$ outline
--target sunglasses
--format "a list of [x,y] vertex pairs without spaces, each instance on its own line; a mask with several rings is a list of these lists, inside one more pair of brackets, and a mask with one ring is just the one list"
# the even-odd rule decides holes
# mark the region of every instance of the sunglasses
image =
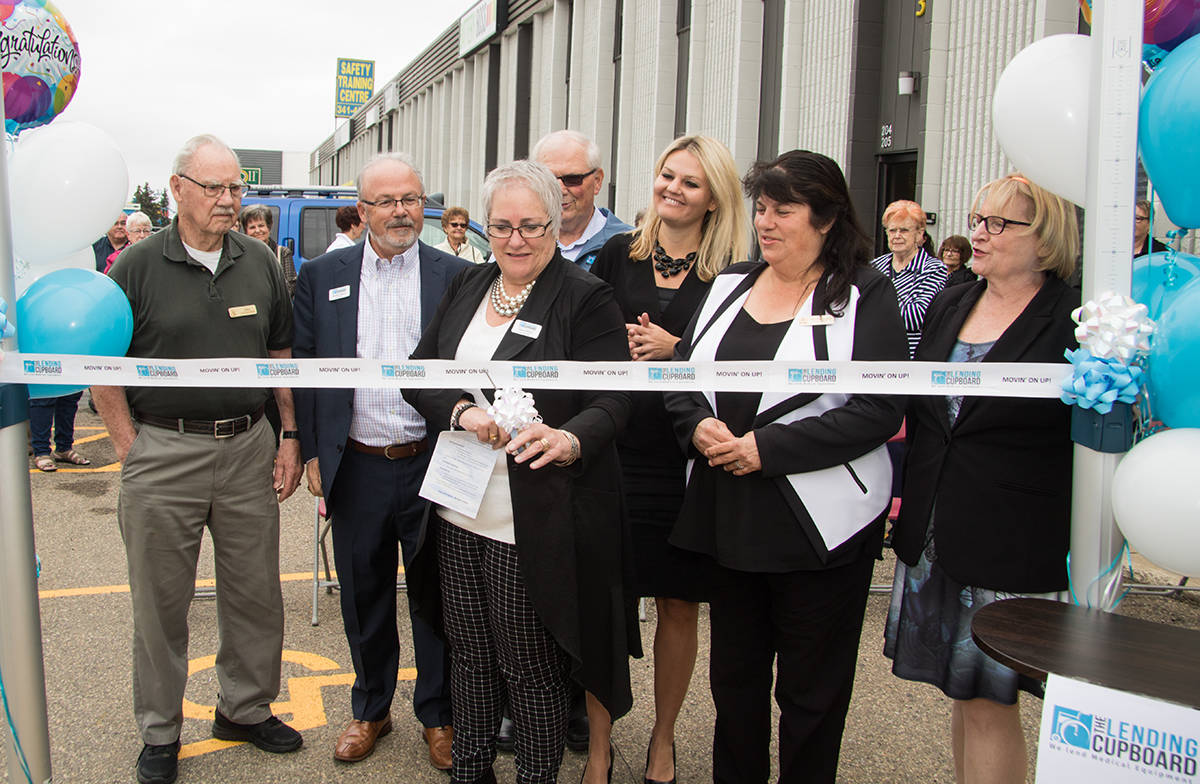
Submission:
[[465,222],[456,222],[452,221],[447,224],[451,227],[458,228],[466,228],[468,224]]
[[598,170],[594,168],[586,172],[573,174],[556,175],[556,179],[560,180],[566,187],[579,187],[585,179]]

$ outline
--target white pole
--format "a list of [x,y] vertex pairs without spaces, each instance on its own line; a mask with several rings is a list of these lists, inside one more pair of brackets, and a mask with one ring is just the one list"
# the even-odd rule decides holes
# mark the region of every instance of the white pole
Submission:
[[[51,782],[47,710],[40,627],[30,483],[26,456],[28,409],[26,386],[0,383],[0,673],[13,723],[6,744],[8,782]],[[8,317],[15,318],[13,256],[6,152],[0,149],[0,294],[9,304]],[[28,777],[24,770],[14,742],[18,740],[29,770]],[[0,343],[5,351],[17,350],[15,337]],[[0,100],[0,127],[4,119],[3,104]]]
[[[1143,0],[1094,0],[1093,9],[1090,102],[1087,145],[1088,162],[1082,296],[1085,303],[1105,291],[1130,294],[1134,204],[1136,187],[1137,123],[1141,83]],[[1076,444],[1074,453],[1070,574],[1075,597],[1085,605],[1111,611],[1121,571],[1120,564],[1109,570],[1121,552],[1125,540],[1114,524],[1111,501],[1112,476],[1121,455],[1100,453]]]

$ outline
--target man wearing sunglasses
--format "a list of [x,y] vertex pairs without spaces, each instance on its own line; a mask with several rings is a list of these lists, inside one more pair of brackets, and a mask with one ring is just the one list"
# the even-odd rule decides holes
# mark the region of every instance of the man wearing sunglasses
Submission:
[[631,231],[632,227],[620,220],[606,209],[595,206],[595,198],[602,187],[604,176],[599,148],[590,138],[576,131],[562,130],[549,133],[536,143],[530,158],[548,167],[558,180],[562,194],[562,216],[558,239],[559,248],[564,257],[588,271],[606,241],[615,234]]
[[[133,688],[135,714],[144,746],[136,767],[140,784],[169,784],[176,780],[188,662],[188,613],[204,529],[209,528],[213,544],[219,638],[216,669],[218,688],[212,734],[217,739],[249,742],[269,753],[293,752],[302,746],[301,734],[272,715],[271,704],[279,692],[284,619],[279,574],[279,504],[298,487],[301,469],[294,408],[290,388],[93,387],[93,395],[122,466],[117,518],[127,555],[134,625]],[[237,155],[218,138],[206,135],[189,140],[176,158],[169,184],[179,210],[171,225],[130,247],[115,260],[109,275],[127,295],[135,315],[130,357],[153,358],[143,375],[173,376],[172,358],[244,357],[290,359],[293,333],[291,302],[278,264],[265,245],[232,231],[244,189]],[[275,396],[284,432],[279,446],[263,413],[270,394]]]
[[487,256],[467,240],[467,231],[470,219],[468,211],[464,207],[453,206],[446,209],[441,216],[441,224],[446,237],[445,241],[433,247],[437,249],[480,265],[486,260]]

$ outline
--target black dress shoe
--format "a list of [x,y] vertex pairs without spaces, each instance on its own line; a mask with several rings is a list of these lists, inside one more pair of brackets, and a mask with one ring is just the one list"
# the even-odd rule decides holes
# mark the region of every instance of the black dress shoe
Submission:
[[515,745],[514,732],[515,726],[511,719],[507,716],[503,716],[498,730],[496,736],[496,745],[498,750],[503,752],[510,753],[514,751]]
[[586,752],[589,747],[589,734],[590,730],[588,718],[586,714],[579,716],[573,716],[568,721],[566,732],[566,747],[572,751],[579,752]]
[[136,767],[137,779],[140,784],[172,784],[176,781],[178,770],[178,755],[181,744],[177,741],[171,744],[159,745],[145,744],[139,756]]
[[274,716],[256,724],[239,724],[230,720],[217,709],[212,727],[212,735],[220,740],[250,742],[258,748],[271,753],[285,753],[295,751],[301,747],[303,740],[301,734]]

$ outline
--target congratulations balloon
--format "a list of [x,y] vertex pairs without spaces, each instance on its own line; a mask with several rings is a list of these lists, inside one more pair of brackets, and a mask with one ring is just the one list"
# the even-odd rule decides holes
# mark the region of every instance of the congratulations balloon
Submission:
[[1090,73],[1090,38],[1082,35],[1053,35],[1035,42],[1018,53],[1001,72],[993,97],[993,117],[995,134],[1003,150],[1018,170],[1042,187],[1077,204],[1083,205],[1086,188],[1086,163]]
[[[34,283],[17,302],[14,320],[18,329],[18,347],[24,353],[69,354],[107,356],[123,356],[128,349],[132,335],[133,317],[129,302],[121,288],[108,277],[91,269],[61,269],[46,275]],[[57,397],[79,391],[86,387],[62,385],[29,385],[29,395],[33,398]]]
[[1139,110],[1138,141],[1144,166],[1157,191],[1167,215],[1174,224],[1187,229],[1200,228],[1200,149],[1200,60],[1200,36],[1195,36],[1181,45],[1163,59],[1145,87]]
[[9,164],[14,252],[33,266],[55,261],[87,246],[104,234],[122,210],[128,196],[128,169],[117,144],[104,132],[89,124],[61,121],[22,134],[14,148]]
[[78,42],[60,11],[49,0],[0,0],[0,68],[4,75],[3,83],[6,132],[15,134],[25,129],[48,123],[66,107],[75,91],[80,74],[80,58]]
[[1136,444],[1119,463],[1113,478],[1112,498],[1114,515],[1119,527],[1133,548],[1155,564],[1184,575],[1200,575],[1200,495],[1195,490],[1194,468],[1200,460],[1200,430],[1185,428],[1160,432]]

